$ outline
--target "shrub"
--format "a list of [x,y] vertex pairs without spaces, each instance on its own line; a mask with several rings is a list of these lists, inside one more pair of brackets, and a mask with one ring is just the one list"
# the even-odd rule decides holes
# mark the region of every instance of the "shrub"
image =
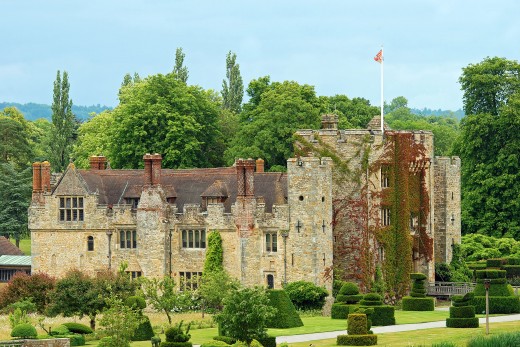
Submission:
[[[515,296],[511,296],[495,297],[489,296],[489,313],[493,314],[498,313],[502,313],[506,314],[513,313],[520,313],[520,301],[519,297]],[[475,296],[471,303],[475,306],[475,311],[478,313],[485,313],[485,296]]]
[[35,328],[35,327],[28,323],[23,323],[14,327],[11,332],[11,337],[26,339],[30,339],[38,337],[37,336],[37,332]]
[[449,308],[450,316],[450,318],[471,318],[475,317],[475,307],[473,306],[469,306],[455,307],[453,306]]
[[347,317],[349,313],[353,313],[354,311],[358,306],[356,305],[349,305],[342,303],[336,303],[332,305],[331,314],[331,318],[334,319],[347,319]]
[[161,340],[160,336],[155,335],[153,336],[152,336],[150,340],[151,340],[152,346],[153,347],[159,347],[161,342]]
[[[170,327],[165,331],[166,341],[167,342],[187,342],[192,337],[189,333],[190,327],[189,323],[186,332],[184,332],[182,327],[183,323],[183,321],[181,321],[178,325]],[[160,344],[163,346],[164,342]],[[167,347],[166,344],[165,347]]]
[[286,285],[285,289],[291,300],[297,309],[302,310],[322,309],[326,298],[328,294],[327,290],[310,282],[302,281],[296,281]]
[[70,340],[70,345],[71,347],[76,346],[81,346],[85,345],[85,338],[83,335],[79,334],[72,334],[70,335],[66,335]]
[[334,280],[333,283],[333,290],[332,294],[335,299],[337,295],[342,287],[346,282],[341,280]]
[[461,307],[470,305],[474,297],[474,293],[472,292],[468,292],[470,293],[467,293],[463,296],[459,295],[455,295],[451,297],[453,305],[453,306],[457,307]]
[[160,347],[192,347],[192,343],[188,341],[186,342],[172,342],[164,341],[166,342],[161,342]]
[[506,260],[502,258],[498,258],[500,259],[487,259],[486,262],[486,267],[489,268],[500,268],[505,262],[506,264]]
[[101,339],[98,344],[98,347],[112,347],[113,343],[112,342],[112,337],[108,336],[101,338]]
[[377,345],[377,335],[370,334],[368,335],[338,335],[336,344],[338,345],[353,346],[366,346]]
[[347,331],[349,335],[364,335],[368,333],[367,324],[367,318],[366,314],[357,313],[354,314],[349,314],[348,317],[348,326]]
[[214,341],[209,341],[204,343],[199,346],[202,347],[225,347],[230,345],[222,341],[216,340],[212,340]]
[[478,270],[477,269],[476,274],[477,279],[484,279],[501,278],[505,278],[506,274],[506,270]]
[[51,291],[55,288],[55,279],[43,273],[37,273],[29,275],[24,272],[16,272],[6,286],[2,289],[2,293],[0,296],[0,308],[5,307],[20,300],[32,298],[30,299],[36,306],[39,313],[43,313],[48,302]]
[[520,265],[505,265],[502,267],[506,272],[506,276],[507,278],[511,278],[520,276]]
[[143,310],[145,307],[146,309],[146,302],[144,298],[140,296],[129,296],[125,301],[125,305],[134,309],[141,310]]
[[143,318],[139,325],[136,329],[131,339],[133,341],[146,341],[151,339],[155,334],[151,325],[149,318],[146,316],[142,316]]
[[474,337],[467,342],[467,347],[501,347],[520,346],[520,332],[516,331],[516,332],[501,333],[501,334],[486,336],[478,336]]
[[264,347],[276,347],[276,337],[274,336],[268,336],[264,337],[258,338],[258,342]]
[[303,326],[303,323],[288,295],[284,290],[268,290],[267,294],[269,298],[269,305],[277,309],[277,313],[270,318],[267,322],[266,326],[269,328],[287,328],[298,327]]
[[[237,341],[231,346],[236,347],[248,347],[246,342],[242,341]],[[262,346],[258,340],[253,339],[250,344],[250,347],[262,347]]]
[[475,328],[479,327],[479,322],[478,318],[474,317],[475,318],[447,318],[446,321],[446,326],[450,328]]
[[351,282],[344,282],[344,283],[339,292],[339,294],[348,295],[356,295],[360,293],[358,286],[355,283]]
[[62,335],[67,335],[71,334],[71,331],[64,325],[59,325],[51,330],[50,334],[51,336]]
[[374,309],[374,313],[371,316],[372,326],[380,326],[395,325],[395,309],[393,306],[383,305],[381,306],[370,306]]
[[422,273],[410,273],[409,275],[410,279],[415,280],[426,280],[427,276]]
[[435,307],[435,303],[434,298],[426,297],[404,297],[402,300],[402,311],[434,311]]
[[355,304],[357,304],[359,301],[363,299],[363,295],[362,294],[354,295],[348,295],[338,294],[335,301],[336,301],[336,303]]
[[507,259],[507,265],[520,265],[520,258],[512,257],[511,257]]
[[70,332],[78,334],[89,334],[93,333],[93,330],[89,327],[85,325],[80,323],[71,322],[69,323],[65,323],[63,324]]
[[376,293],[367,293],[369,294],[365,294],[363,298],[360,302],[360,305],[363,306],[378,306],[384,304],[380,295]]
[[224,336],[217,336],[213,338],[215,340],[224,342],[229,345],[236,343],[236,339],[232,337]]

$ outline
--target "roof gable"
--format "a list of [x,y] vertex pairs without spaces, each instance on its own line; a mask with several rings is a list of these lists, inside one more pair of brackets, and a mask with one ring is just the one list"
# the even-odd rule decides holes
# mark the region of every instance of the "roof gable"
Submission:
[[11,243],[8,239],[3,236],[0,236],[0,255],[24,255],[24,254],[21,250]]

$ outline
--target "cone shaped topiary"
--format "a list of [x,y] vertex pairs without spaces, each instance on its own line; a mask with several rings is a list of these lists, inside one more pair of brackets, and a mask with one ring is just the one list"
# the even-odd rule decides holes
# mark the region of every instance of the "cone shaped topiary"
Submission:
[[269,328],[290,328],[303,326],[303,323],[295,307],[285,290],[268,290],[267,293],[269,297],[270,301],[269,305],[277,309],[277,313],[268,321],[266,326]]
[[412,289],[410,295],[403,298],[402,301],[402,311],[434,311],[435,307],[435,302],[434,298],[430,297],[426,297],[425,281],[427,278],[425,274],[419,273],[412,273],[408,275],[412,281]]

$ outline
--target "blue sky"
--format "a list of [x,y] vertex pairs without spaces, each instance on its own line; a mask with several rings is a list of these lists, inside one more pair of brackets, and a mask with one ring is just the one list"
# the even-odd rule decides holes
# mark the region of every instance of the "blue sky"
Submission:
[[478,63],[488,56],[497,56],[518,61],[520,50],[520,1],[513,0],[433,1],[405,0],[339,1],[273,0],[255,1],[175,1],[91,0],[87,1],[55,0],[42,1],[0,0],[0,36],[3,49],[0,55],[0,101],[52,103],[52,86],[57,70],[67,70],[70,80],[70,96],[76,105],[117,105],[117,92],[125,73],[137,72],[142,76],[172,71],[176,47],[182,47],[186,55],[185,63],[190,73],[188,83],[219,91],[225,74],[225,57],[228,51],[235,51],[245,85],[257,77],[270,75],[272,81],[292,80],[315,86],[318,95],[346,94],[350,97],[365,97],[378,106],[380,102],[380,66],[372,59],[383,44],[385,53],[384,94],[387,101],[397,96],[406,96],[411,107],[455,110],[462,107],[462,95],[458,81],[462,68],[472,63]]

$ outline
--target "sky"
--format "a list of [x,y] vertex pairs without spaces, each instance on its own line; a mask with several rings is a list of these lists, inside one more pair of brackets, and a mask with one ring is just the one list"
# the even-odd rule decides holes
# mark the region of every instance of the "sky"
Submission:
[[398,96],[407,97],[410,107],[455,110],[462,108],[462,94],[458,80],[464,67],[495,56],[518,61],[520,50],[520,1],[448,0],[366,0],[296,1],[200,0],[96,0],[82,1],[60,0],[0,0],[0,41],[3,48],[0,57],[0,102],[35,103],[51,104],[53,84],[58,70],[69,72],[70,97],[75,105],[97,105],[116,106],[118,90],[125,74],[137,72],[141,77],[172,72],[176,48],[181,47],[186,55],[184,63],[189,71],[188,83],[220,91],[225,74],[225,58],[229,51],[235,52],[245,87],[253,79],[269,75],[272,81],[292,80],[302,84],[313,85],[318,95],[346,94],[349,98],[362,97],[379,107],[381,100],[381,66],[372,58],[384,46],[384,99],[388,102]]

